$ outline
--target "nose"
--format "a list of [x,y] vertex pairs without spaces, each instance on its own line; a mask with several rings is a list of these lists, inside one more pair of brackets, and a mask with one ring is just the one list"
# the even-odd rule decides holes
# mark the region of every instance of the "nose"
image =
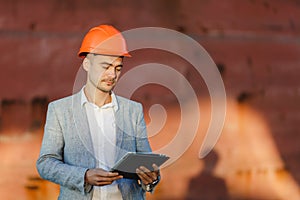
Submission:
[[110,78],[116,78],[116,69],[113,67],[109,67],[106,71],[107,76]]

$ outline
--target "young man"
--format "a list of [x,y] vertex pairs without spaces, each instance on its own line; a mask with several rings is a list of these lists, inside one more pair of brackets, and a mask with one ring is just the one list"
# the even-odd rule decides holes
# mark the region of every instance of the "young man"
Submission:
[[141,166],[136,171],[140,179],[139,183],[133,179],[126,179],[117,173],[110,172],[111,167],[127,152],[152,152],[147,137],[146,127],[141,104],[115,95],[112,91],[120,76],[123,65],[123,57],[130,57],[127,50],[126,43],[121,33],[112,26],[101,25],[91,29],[84,38],[78,55],[83,58],[82,66],[87,73],[87,80],[85,85],[79,93],[50,103],[48,107],[47,117],[40,155],[37,161],[37,169],[42,177],[60,185],[60,192],[59,199],[73,200],[88,199],[92,200],[101,199],[117,199],[139,200],[145,198],[145,191],[151,192],[160,179],[158,166],[153,165],[154,171]]

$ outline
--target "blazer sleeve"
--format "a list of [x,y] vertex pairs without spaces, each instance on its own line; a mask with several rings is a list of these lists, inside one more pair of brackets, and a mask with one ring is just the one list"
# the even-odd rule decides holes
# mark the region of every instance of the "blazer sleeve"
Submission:
[[[139,110],[137,128],[138,139],[137,140],[137,152],[152,152],[149,142],[147,133],[146,124],[144,118],[143,109],[141,104],[139,104]],[[141,185],[141,186],[144,191],[145,191],[145,186],[142,182]],[[157,185],[155,185],[152,190],[151,193],[153,193]],[[159,175],[158,180],[159,182],[161,178],[161,177]]]
[[68,188],[72,190],[77,190],[84,194],[89,193],[92,187],[85,186],[84,182],[85,178],[85,174],[88,169],[86,168],[76,166],[72,166],[64,163],[63,159],[64,147],[64,139],[62,129],[55,110],[55,104],[50,103],[48,107],[47,116],[46,122],[44,130],[44,135],[41,148],[40,154],[36,164],[37,169],[41,177],[52,182],[56,183],[60,185]]

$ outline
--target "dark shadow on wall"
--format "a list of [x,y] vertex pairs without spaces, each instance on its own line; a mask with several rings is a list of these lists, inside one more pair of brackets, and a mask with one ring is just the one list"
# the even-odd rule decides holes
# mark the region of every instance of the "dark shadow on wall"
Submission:
[[23,134],[26,132],[32,132],[37,130],[43,127],[45,120],[48,103],[48,97],[35,97],[29,101],[22,99],[5,99],[0,101],[0,134]]
[[203,159],[204,163],[204,167],[200,174],[193,178],[191,180],[189,184],[188,191],[185,199],[188,200],[230,200],[226,185],[225,181],[221,178],[217,177],[213,174],[213,171],[218,161],[218,154],[214,151],[212,151]]

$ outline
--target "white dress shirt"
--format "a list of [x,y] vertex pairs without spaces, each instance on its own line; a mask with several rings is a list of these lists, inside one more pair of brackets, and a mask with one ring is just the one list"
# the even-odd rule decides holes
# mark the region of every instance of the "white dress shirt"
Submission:
[[[111,94],[112,101],[100,107],[88,101],[83,88],[81,91],[81,104],[86,110],[92,140],[93,144],[94,153],[97,160],[97,168],[101,168],[105,170],[110,170],[113,166],[115,162],[116,140],[116,130],[115,117],[114,113],[118,108],[118,104],[114,93]],[[122,198],[121,194],[115,181],[110,185],[102,186],[100,187],[94,186],[93,196],[92,200],[105,200],[109,199],[116,200],[121,200]]]

